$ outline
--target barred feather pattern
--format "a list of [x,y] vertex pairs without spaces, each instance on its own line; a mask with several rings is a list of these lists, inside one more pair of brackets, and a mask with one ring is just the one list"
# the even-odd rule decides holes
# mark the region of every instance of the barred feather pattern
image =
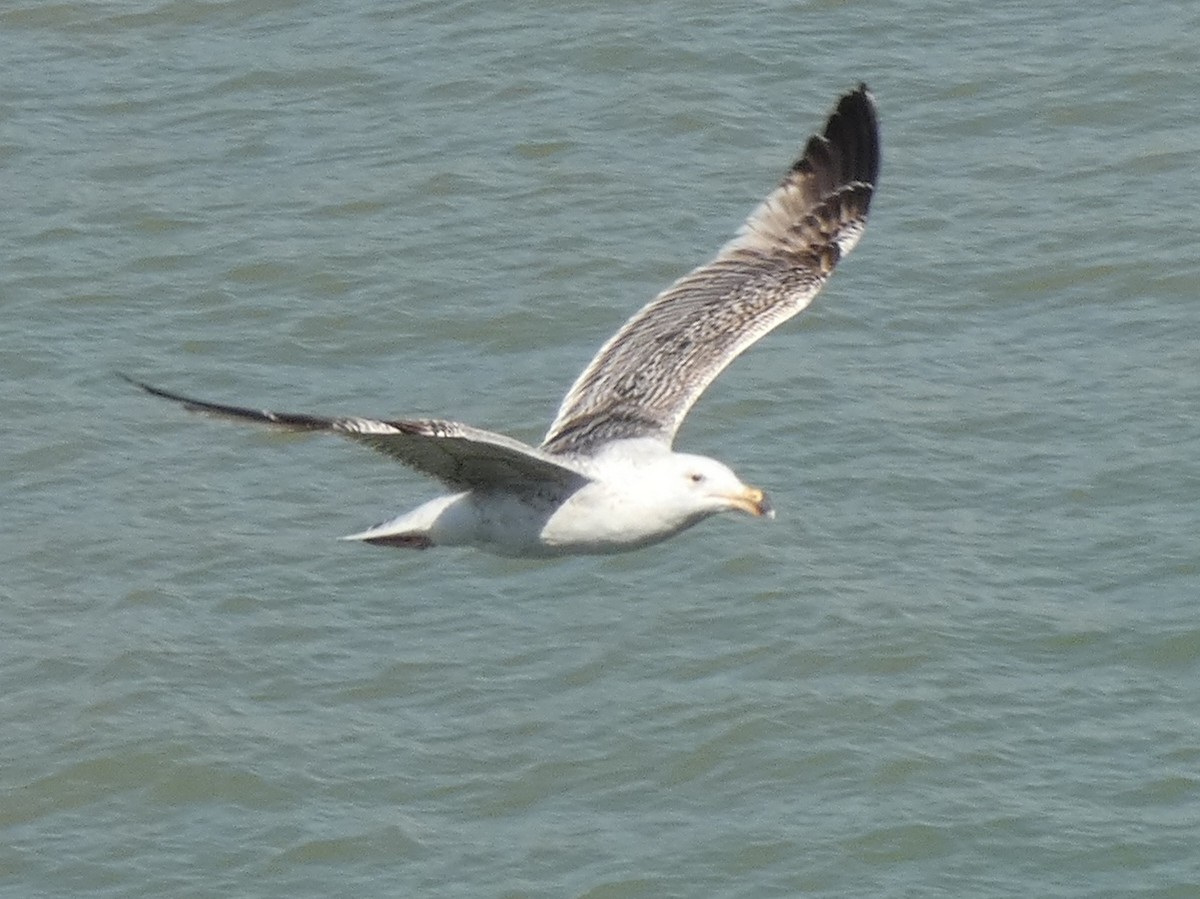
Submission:
[[842,257],[850,252],[862,236],[879,167],[879,132],[873,100],[864,85],[842,98],[821,135],[814,135],[781,184],[754,211],[736,235],[712,261],[680,279],[630,319],[600,350],[567,394],[541,448],[553,454],[589,455],[613,439],[652,437],[669,445],[693,403],[730,362],[761,337],[808,306],[819,292]]

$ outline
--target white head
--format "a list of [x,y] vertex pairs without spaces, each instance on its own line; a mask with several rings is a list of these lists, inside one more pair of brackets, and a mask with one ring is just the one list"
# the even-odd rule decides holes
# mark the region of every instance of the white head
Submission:
[[743,483],[729,467],[713,459],[695,455],[672,453],[655,465],[656,488],[670,495],[672,505],[691,523],[720,512],[737,511],[758,517],[774,517],[774,510],[763,491]]
[[771,505],[761,490],[747,486],[725,465],[707,457],[675,453],[656,439],[638,438],[610,442],[585,462],[590,481],[570,496],[552,516],[540,535],[544,544],[560,547],[572,546],[578,551],[613,552],[657,543],[719,512],[737,511],[758,517],[775,517]]

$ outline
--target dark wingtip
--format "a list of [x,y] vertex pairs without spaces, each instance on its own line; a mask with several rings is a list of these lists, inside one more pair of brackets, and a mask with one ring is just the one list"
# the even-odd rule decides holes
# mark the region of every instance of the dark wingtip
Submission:
[[824,135],[831,143],[844,150],[845,177],[873,185],[877,183],[880,167],[880,143],[878,117],[873,95],[865,82],[860,82],[857,88],[841,97],[827,124]]
[[146,382],[140,380],[120,371],[115,371],[115,376],[148,394],[159,397],[186,404],[196,402],[189,398],[154,386]]
[[118,378],[131,385],[149,394],[158,394],[158,390],[149,384],[126,373],[121,371],[115,371],[113,374]]

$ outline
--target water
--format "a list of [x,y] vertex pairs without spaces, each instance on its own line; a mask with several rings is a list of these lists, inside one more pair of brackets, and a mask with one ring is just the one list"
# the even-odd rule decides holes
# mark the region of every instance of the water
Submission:
[[[905,896],[1200,896],[1200,628],[1195,611],[1200,495],[1196,223],[1200,12],[1184,1],[1085,9],[1071,3],[607,4],[169,2],[17,3],[0,5],[0,157],[7,199],[0,227],[5,499],[0,552],[0,894],[7,896]],[[712,387],[680,435],[683,448],[718,456],[773,494],[778,521],[714,520],[667,544],[629,556],[532,564],[461,552],[393,553],[334,541],[435,491],[420,477],[339,440],[302,440],[205,420],[137,394],[111,375],[118,369],[197,395],[301,410],[447,415],[536,441],[576,371],[626,314],[725,240],[844,91],[862,79],[879,96],[886,158],[870,230],[812,310],[756,347]]]

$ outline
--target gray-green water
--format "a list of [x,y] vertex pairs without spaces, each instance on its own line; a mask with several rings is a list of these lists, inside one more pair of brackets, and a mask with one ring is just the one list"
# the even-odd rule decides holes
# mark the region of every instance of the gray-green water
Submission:
[[[0,892],[5,896],[1064,897],[1200,895],[1200,374],[1196,208],[1200,192],[1200,7],[1190,1],[1085,6],[1075,3],[531,3],[39,2],[0,2],[0,354],[4,379],[0,452]],[[334,540],[434,493],[434,484],[348,443],[283,437],[199,418],[134,392],[111,375],[118,369],[203,396],[303,410],[445,415],[537,440],[571,379],[601,341],[651,294],[715,250],[778,177],[839,94],[863,79],[877,92],[884,130],[884,170],[868,234],[812,310],[743,357],[696,407],[680,445],[722,458],[775,498],[778,521],[714,520],[666,545],[623,557],[526,564],[462,552],[392,553]]]

